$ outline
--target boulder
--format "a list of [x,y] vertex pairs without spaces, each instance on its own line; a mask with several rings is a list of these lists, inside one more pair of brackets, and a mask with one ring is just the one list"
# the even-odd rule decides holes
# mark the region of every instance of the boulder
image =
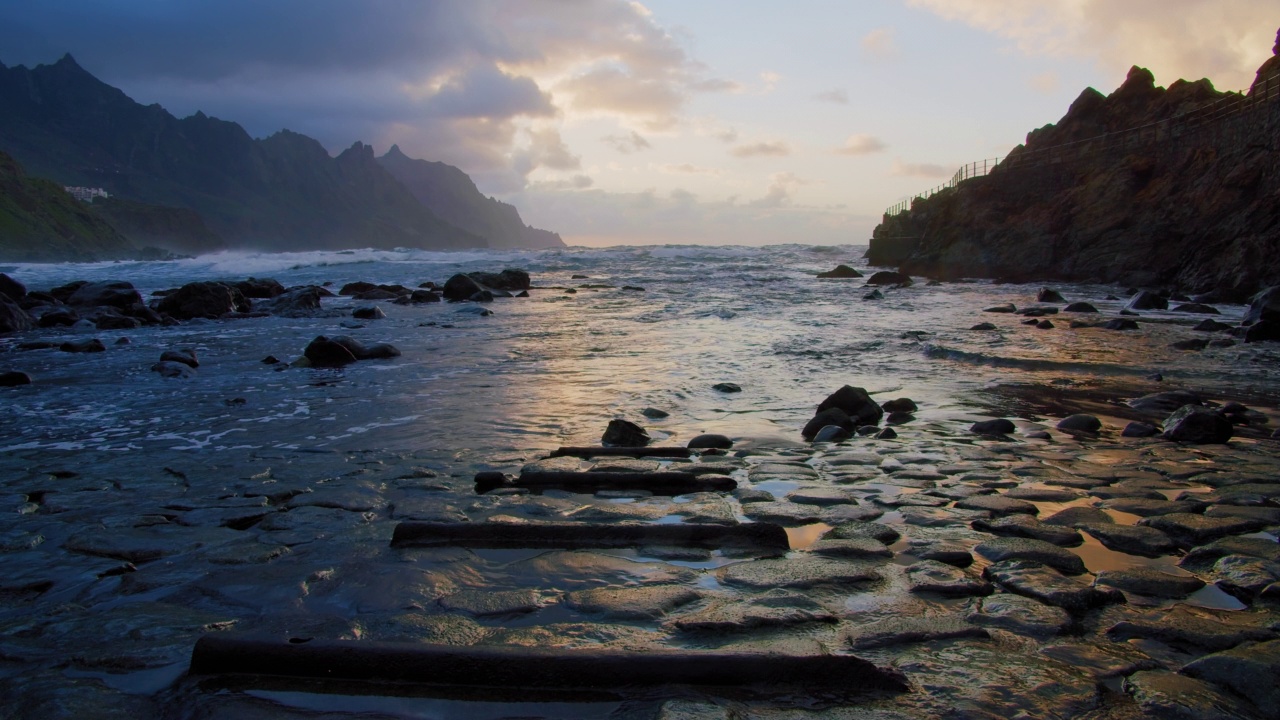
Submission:
[[869,277],[866,282],[866,285],[873,285],[877,286],[888,285],[908,286],[912,284],[910,276],[903,273],[892,271],[878,271]]
[[611,447],[643,447],[648,445],[651,438],[643,428],[636,424],[623,419],[612,419],[602,436],[601,444]]
[[884,413],[880,406],[872,400],[864,388],[845,385],[825,399],[818,407],[816,412],[820,414],[827,409],[835,408],[841,410],[857,425],[873,424],[878,423]]
[[469,274],[474,281],[489,289],[511,292],[524,291],[531,289],[531,280],[528,272],[520,269],[505,269],[499,273],[479,272]]
[[732,447],[734,443],[731,439],[726,436],[718,434],[701,434],[693,438],[687,443],[686,447],[692,449],[728,449]]
[[380,307],[376,306],[363,307],[355,308],[352,313],[352,318],[369,320],[386,319],[386,314]]
[[1198,405],[1188,404],[1175,411],[1164,423],[1163,437],[1169,440],[1199,444],[1214,443],[1225,443],[1232,437],[1233,427],[1230,421],[1220,413]]
[[1115,318],[1105,323],[1102,327],[1106,329],[1124,331],[1140,329],[1136,321],[1126,318]]
[[6,294],[0,292],[0,333],[6,333],[23,331],[35,328],[36,324],[32,317]]
[[79,286],[65,298],[65,302],[69,305],[85,307],[110,306],[124,309],[136,304],[141,304],[143,299],[131,283],[123,281],[104,281],[100,282],[85,283]]
[[365,281],[358,281],[345,284],[338,290],[338,296],[353,296],[378,288],[376,284]]
[[170,350],[163,352],[160,358],[160,362],[175,362],[183,364],[191,368],[199,368],[199,363],[194,350],[187,350]]
[[443,288],[443,297],[452,302],[459,302],[469,300],[479,293],[483,292],[487,289],[470,276],[466,274],[458,273],[448,279]]
[[23,284],[4,273],[0,273],[0,292],[8,297],[15,302],[20,301],[26,296],[27,292],[26,288]]
[[970,327],[970,330],[979,331],[987,331],[996,330],[997,326],[989,322],[983,322]]
[[59,347],[60,351],[72,353],[90,353],[103,352],[107,349],[101,340],[95,338],[79,341],[70,341],[62,343]]
[[734,383],[724,382],[712,386],[712,389],[722,393],[738,393],[742,392],[742,387]]
[[1100,431],[1102,426],[1101,422],[1097,417],[1087,414],[1075,414],[1065,418],[1058,422],[1056,426],[1058,430],[1073,431],[1081,431],[1091,433],[1096,433]]
[[259,279],[251,277],[246,280],[238,282],[233,286],[246,298],[255,298],[260,299],[277,297],[285,292],[283,285],[277,281],[269,278]]
[[1010,434],[1016,431],[1016,426],[1008,419],[998,418],[974,423],[969,430],[974,433],[986,435],[999,435]]
[[60,327],[64,327],[71,326],[81,318],[71,307],[60,306],[62,307],[52,307],[39,314],[36,324],[41,328]]
[[1243,324],[1253,324],[1265,320],[1280,321],[1280,286],[1273,286],[1265,289],[1253,297],[1242,321]]
[[1206,304],[1193,302],[1180,304],[1171,309],[1172,312],[1177,312],[1203,314],[1212,314],[1217,315],[1221,313],[1215,308]]
[[0,387],[13,387],[30,384],[32,381],[31,377],[27,373],[18,371],[8,371],[6,372],[0,372]]
[[884,294],[877,289],[874,289],[870,292],[865,294],[862,298],[865,301],[880,300],[885,298]]
[[1128,405],[1141,412],[1155,414],[1169,414],[1187,405],[1204,405],[1201,397],[1193,392],[1185,390],[1173,390],[1150,394],[1128,401]]
[[1057,291],[1053,289],[1045,287],[1040,290],[1037,294],[1037,302],[1046,303],[1058,303],[1065,302],[1065,298]]
[[304,351],[304,355],[310,362],[313,367],[341,367],[353,363],[357,360],[354,354],[344,346],[325,336],[318,336],[310,342]]
[[838,425],[825,425],[812,436],[812,442],[841,442],[853,436],[850,430]]
[[1276,320],[1264,319],[1249,325],[1245,331],[1243,339],[1245,343],[1262,342],[1273,342],[1280,341],[1280,320]]
[[161,299],[155,306],[156,310],[179,320],[189,320],[197,318],[216,319],[233,312],[247,312],[251,306],[249,302],[240,291],[224,283],[209,281],[202,281],[187,284]]
[[181,362],[163,360],[152,365],[151,370],[158,373],[164,378],[185,379],[196,376],[193,367]]
[[318,286],[311,285],[291,288],[269,300],[262,303],[260,308],[276,316],[291,317],[307,316],[315,313],[321,309],[321,298],[332,295],[328,291]]
[[1015,305],[1011,303],[1006,303],[1006,304],[985,308],[982,312],[997,313],[1006,313],[1010,314],[1018,312]]
[[919,409],[917,404],[910,399],[905,397],[887,401],[880,406],[886,412],[913,412]]
[[400,356],[401,352],[391,344],[383,343],[378,343],[367,346],[348,336],[333,336],[330,340],[346,348],[356,360],[383,359]]
[[834,279],[857,278],[863,277],[862,273],[844,264],[837,265],[837,267],[830,271],[819,273],[816,278],[827,279]]
[[1068,304],[1063,310],[1064,312],[1085,313],[1097,313],[1098,311],[1095,306],[1087,302],[1080,301]]
[[1166,310],[1168,307],[1168,297],[1151,291],[1143,290],[1133,295],[1124,308],[1132,311],[1149,310]]

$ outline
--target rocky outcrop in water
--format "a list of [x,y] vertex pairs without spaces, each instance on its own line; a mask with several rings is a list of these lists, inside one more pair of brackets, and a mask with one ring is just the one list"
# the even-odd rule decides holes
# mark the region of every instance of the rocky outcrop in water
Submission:
[[1215,290],[1238,303],[1263,287],[1280,283],[1280,149],[1275,142],[1280,122],[1280,58],[1267,60],[1247,96],[1217,92],[1208,80],[1175,82],[1166,89],[1155,86],[1151,72],[1135,66],[1121,87],[1108,96],[1087,88],[1060,121],[1034,131],[991,174],[962,181],[957,187],[913,202],[909,211],[885,217],[875,231],[867,258],[875,265],[895,265],[905,272],[942,277],[990,277],[1021,281],[1056,279],[1173,286],[1196,291]]

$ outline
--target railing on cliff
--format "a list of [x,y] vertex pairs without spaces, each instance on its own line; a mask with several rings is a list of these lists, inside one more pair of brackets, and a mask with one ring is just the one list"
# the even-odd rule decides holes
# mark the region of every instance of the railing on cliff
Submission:
[[1005,157],[981,160],[962,166],[948,182],[919,194],[906,198],[886,209],[885,216],[893,216],[911,209],[911,204],[957,186],[965,180],[986,175],[996,169],[1030,168],[1069,162],[1093,156],[1137,149],[1149,145],[1220,127],[1223,121],[1257,109],[1267,109],[1280,115],[1280,74],[1274,74],[1253,87],[1249,94],[1232,93],[1210,104],[1151,123],[1045,148],[1015,150]]

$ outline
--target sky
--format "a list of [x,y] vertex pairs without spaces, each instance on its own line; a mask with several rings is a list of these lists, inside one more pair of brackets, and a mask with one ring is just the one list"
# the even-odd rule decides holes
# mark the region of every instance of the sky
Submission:
[[158,103],[179,117],[198,111],[242,124],[256,138],[287,128],[319,139],[334,155],[360,140],[380,154],[396,143],[408,156],[451,163],[469,173],[483,193],[515,204],[528,224],[558,232],[572,245],[694,244],[864,244],[889,204],[943,183],[965,162],[1002,157],[1033,129],[1058,120],[1086,86],[1111,93],[1134,64],[1151,69],[1159,85],[1207,76],[1219,90],[1245,90],[1275,43],[1280,7],[1274,0],[649,0],[41,0],[0,0],[0,63],[31,66],[52,63],[69,51],[85,69],[144,104]]

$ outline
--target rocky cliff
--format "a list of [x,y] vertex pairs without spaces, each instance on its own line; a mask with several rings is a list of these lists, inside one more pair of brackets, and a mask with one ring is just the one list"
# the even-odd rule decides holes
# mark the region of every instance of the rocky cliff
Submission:
[[526,225],[514,206],[483,195],[468,175],[459,168],[443,163],[409,158],[394,144],[387,153],[378,159],[379,163],[394,176],[425,206],[446,221],[486,239],[493,248],[539,248],[564,247],[564,242],[558,234]]
[[[32,68],[0,66],[0,149],[9,152],[33,174],[65,184],[101,187],[114,196],[149,205],[187,208],[199,214],[212,232],[229,246],[279,250],[331,249],[357,247],[445,249],[488,246],[485,240],[436,216],[379,164],[370,148],[358,143],[334,158],[315,140],[287,130],[257,141],[239,125],[199,113],[179,120],[158,105],[143,106],[84,70],[68,55],[54,64]],[[218,247],[174,247],[181,252],[204,252]]]
[[875,231],[868,257],[873,264],[898,265],[904,272],[941,277],[990,277],[1022,281],[1053,279],[1174,287],[1190,291],[1214,291],[1239,299],[1280,279],[1280,56],[1265,62],[1248,94],[1220,93],[1206,80],[1157,87],[1150,72],[1134,67],[1121,87],[1108,96],[1087,88],[1059,122],[1033,131],[994,171],[912,204],[910,210],[884,219]]
[[60,186],[48,180],[29,177],[18,162],[0,151],[0,261],[9,262],[95,261],[136,257],[140,252],[133,244],[107,222],[92,211],[90,205],[74,199]]

